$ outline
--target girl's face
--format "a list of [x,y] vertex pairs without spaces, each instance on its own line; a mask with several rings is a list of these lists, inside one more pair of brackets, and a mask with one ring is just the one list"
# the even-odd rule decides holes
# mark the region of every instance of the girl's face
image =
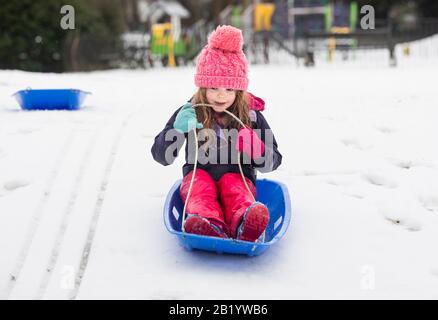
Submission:
[[214,107],[213,106],[214,111],[220,113],[227,109],[228,108],[234,103],[236,96],[236,90],[223,88],[208,88],[206,91],[206,96],[209,104],[213,105]]

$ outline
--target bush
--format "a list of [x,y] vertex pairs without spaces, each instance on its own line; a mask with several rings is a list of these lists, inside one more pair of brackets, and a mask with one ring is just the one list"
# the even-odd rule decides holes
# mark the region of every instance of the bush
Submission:
[[75,8],[75,30],[63,30],[60,26],[62,15],[60,11],[66,1],[56,0],[35,1],[31,0],[9,0],[2,3],[0,14],[0,69],[17,69],[42,72],[56,72],[101,69],[110,67],[117,58],[119,47],[119,38],[123,28],[123,22],[122,9],[118,0],[70,0],[69,4]]

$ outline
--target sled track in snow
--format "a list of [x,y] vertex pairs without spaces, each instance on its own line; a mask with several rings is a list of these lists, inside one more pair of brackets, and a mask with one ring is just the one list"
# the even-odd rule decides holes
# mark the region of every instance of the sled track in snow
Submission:
[[68,151],[71,147],[75,131],[73,128],[68,135],[63,145],[59,154],[54,163],[53,169],[50,171],[50,175],[44,188],[43,196],[38,203],[37,207],[31,219],[30,224],[26,233],[25,239],[20,249],[18,257],[8,280],[4,295],[7,300],[13,290],[17,280],[23,267],[31,246],[44,212],[44,208],[49,199],[56,179],[59,174],[60,169]]
[[51,252],[49,261],[42,277],[36,299],[41,299],[43,298],[50,280],[51,276],[56,264],[64,238],[64,236],[68,227],[69,219],[75,206],[81,184],[90,160],[92,152],[95,146],[101,129],[100,128],[95,131],[93,136],[89,143],[85,152],[82,158],[80,167],[77,175],[74,181],[73,187],[70,195],[69,200],[56,236],[54,245]]
[[123,121],[119,129],[111,147],[109,156],[107,160],[103,178],[101,182],[97,199],[94,207],[92,219],[89,227],[85,245],[83,249],[78,271],[75,278],[74,288],[71,293],[69,299],[71,300],[75,300],[79,291],[87,267],[96,229],[101,212],[107,190],[108,184],[119,148],[121,139],[126,128],[129,120],[137,111],[132,111]]

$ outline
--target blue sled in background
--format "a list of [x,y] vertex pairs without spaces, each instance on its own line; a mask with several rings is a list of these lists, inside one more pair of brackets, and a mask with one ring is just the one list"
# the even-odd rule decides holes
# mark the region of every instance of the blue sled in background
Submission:
[[291,202],[286,185],[272,180],[264,179],[256,180],[257,200],[263,203],[268,207],[270,214],[270,220],[265,233],[265,241],[256,243],[232,239],[225,239],[214,237],[204,236],[181,232],[182,213],[184,205],[180,197],[179,191],[182,180],[177,181],[170,190],[167,196],[164,208],[164,223],[169,232],[177,236],[180,243],[188,250],[196,249],[220,253],[238,254],[250,256],[255,256],[262,253],[284,236],[289,226],[291,219]]
[[82,105],[87,95],[92,93],[76,89],[27,89],[25,90],[20,90],[13,95],[20,105],[23,110],[78,110]]

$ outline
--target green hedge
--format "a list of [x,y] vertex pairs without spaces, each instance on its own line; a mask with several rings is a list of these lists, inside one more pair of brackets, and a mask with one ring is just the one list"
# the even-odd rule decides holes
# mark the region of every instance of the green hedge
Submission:
[[[0,10],[0,69],[16,69],[41,72],[56,72],[100,69],[109,67],[111,62],[101,57],[110,52],[117,52],[117,45],[120,34],[123,30],[123,16],[119,0],[69,0],[68,2],[60,0],[10,0],[2,2]],[[63,16],[60,12],[61,7],[67,3],[75,8],[75,30],[63,30],[59,24]]]

